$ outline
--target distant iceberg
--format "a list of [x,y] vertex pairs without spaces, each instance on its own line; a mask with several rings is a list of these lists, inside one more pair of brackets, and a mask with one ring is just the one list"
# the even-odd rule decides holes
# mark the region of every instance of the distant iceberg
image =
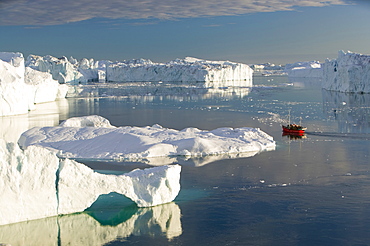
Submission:
[[158,81],[178,83],[180,82],[189,83],[197,83],[205,87],[232,86],[252,86],[252,79],[253,71],[248,65],[226,61],[210,61],[188,57],[184,59],[178,59],[165,63],[154,63],[149,60],[134,60],[126,62],[118,62],[109,64],[107,68],[107,81],[114,82],[160,82]]
[[174,200],[180,189],[180,176],[181,166],[177,165],[155,167],[142,170],[138,169],[124,175],[108,175],[97,173],[88,167],[75,161],[67,159],[61,160],[55,154],[44,148],[36,146],[29,146],[26,150],[22,151],[17,144],[6,142],[0,139],[0,190],[0,225],[64,214],[84,211],[102,194],[114,192],[120,193],[134,201],[140,207],[147,207],[170,202]]
[[[168,157],[172,158],[178,156],[199,157],[223,155],[232,155],[236,156],[240,153],[260,152],[266,150],[271,150],[275,149],[275,142],[272,137],[257,128],[251,128],[247,127],[239,128],[219,128],[211,131],[201,130],[194,128],[187,128],[180,131],[178,130],[165,128],[159,125],[140,127],[127,126],[123,127],[62,127],[72,125],[67,122],[73,119],[75,125],[77,120],[86,121],[86,117],[78,117],[68,120],[57,127],[36,127],[29,130],[22,134],[19,140],[19,144],[23,148],[34,145],[44,147],[55,152],[61,157],[78,159],[121,160],[147,162],[151,158],[159,158]],[[92,118],[100,116],[86,116]],[[171,160],[176,162],[176,158]]]
[[346,54],[344,51],[338,51],[338,58],[333,60],[326,60],[323,66],[324,70],[324,75],[322,87],[327,90],[343,92],[364,93],[370,93],[370,55],[364,55],[348,51]]
[[286,64],[285,68],[285,72],[287,73],[289,77],[296,78],[321,78],[323,77],[323,73],[322,64],[318,61],[311,61],[307,62],[298,62],[290,64]]

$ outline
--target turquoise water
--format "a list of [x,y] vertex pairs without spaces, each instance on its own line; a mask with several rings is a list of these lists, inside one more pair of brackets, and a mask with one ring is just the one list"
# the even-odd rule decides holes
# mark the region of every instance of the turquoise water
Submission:
[[[97,114],[107,118],[116,126],[130,125],[141,126],[159,124],[165,127],[180,129],[190,126],[208,130],[220,127],[240,127],[245,126],[258,127],[274,137],[277,144],[276,151],[263,152],[249,158],[226,159],[209,162],[202,160],[189,160],[183,163],[180,195],[171,203],[151,208],[138,208],[126,198],[114,193],[101,196],[86,212],[14,224],[0,227],[2,233],[14,238],[13,246],[22,237],[27,245],[42,245],[41,241],[46,245],[247,245],[368,245],[370,241],[370,183],[369,164],[370,142],[369,95],[333,93],[320,90],[319,81],[290,81],[285,77],[271,77],[254,77],[255,88],[241,90],[226,88],[210,90],[191,88],[170,88],[154,90],[150,87],[136,91],[132,88],[129,96],[123,93],[112,95],[108,92],[95,98],[70,98],[57,107],[57,116],[49,123],[55,125],[68,117]],[[94,162],[86,160],[86,164],[101,172],[117,174],[148,166],[142,163]],[[295,139],[281,135],[281,124],[287,121],[290,110],[291,121],[300,122],[308,127],[308,134],[303,138]],[[35,110],[27,118],[37,126],[37,120],[50,114]]]

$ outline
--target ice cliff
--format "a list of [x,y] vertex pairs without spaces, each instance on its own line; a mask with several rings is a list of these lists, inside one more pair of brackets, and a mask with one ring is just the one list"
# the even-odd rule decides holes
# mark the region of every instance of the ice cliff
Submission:
[[53,153],[44,148],[37,146],[29,146],[24,152],[16,144],[6,142],[0,139],[0,225],[64,214],[84,211],[102,194],[116,192],[124,195],[132,200],[140,207],[147,207],[169,202],[175,199],[180,189],[179,183],[181,167],[178,165],[164,166],[133,171],[123,175],[108,175],[97,173],[88,167],[75,161],[67,159],[61,160]]
[[23,114],[35,108],[34,104],[45,102],[53,101],[59,98],[65,97],[67,91],[67,87],[59,84],[58,82],[52,79],[50,74],[40,72],[25,66],[23,54],[19,53],[0,52],[0,116]]
[[[275,148],[275,142],[272,137],[257,128],[219,128],[211,131],[201,130],[194,128],[187,128],[180,131],[178,130],[165,128],[159,125],[140,127],[127,126],[121,127],[63,127],[63,125],[72,125],[68,123],[62,123],[62,126],[54,127],[36,127],[29,130],[22,134],[19,140],[19,144],[24,148],[34,145],[45,147],[57,153],[59,157],[74,158],[113,159],[147,162],[149,158],[184,156],[195,157],[199,157],[219,155],[236,155],[240,153],[253,152],[258,152],[266,150],[271,150]],[[86,117],[79,117],[80,121],[86,121]],[[95,118],[99,116],[87,116]],[[72,121],[76,121],[75,117]]]
[[356,53],[339,51],[338,54],[338,58],[333,60],[328,60],[323,64],[324,74],[322,87],[327,90],[337,91],[342,92],[365,93],[370,93],[370,55],[364,55]]

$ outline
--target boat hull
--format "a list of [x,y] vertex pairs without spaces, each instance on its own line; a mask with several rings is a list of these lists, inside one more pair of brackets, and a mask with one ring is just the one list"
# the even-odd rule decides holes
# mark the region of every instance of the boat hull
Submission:
[[282,126],[283,132],[283,133],[290,134],[303,134],[305,133],[305,129],[295,130],[297,129],[290,129],[286,127]]

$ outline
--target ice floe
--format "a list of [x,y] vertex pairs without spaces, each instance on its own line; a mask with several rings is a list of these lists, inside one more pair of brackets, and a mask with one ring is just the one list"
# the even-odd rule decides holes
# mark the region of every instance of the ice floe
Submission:
[[170,129],[157,125],[142,127],[129,126],[117,127],[63,127],[63,125],[76,125],[75,121],[86,122],[87,117],[92,118],[100,116],[89,116],[71,119],[74,123],[68,124],[69,120],[56,127],[35,127],[22,134],[19,140],[19,144],[24,148],[32,145],[41,146],[53,151],[61,157],[80,159],[100,159],[136,161],[147,162],[149,158],[157,158],[182,156],[193,157],[200,157],[220,155],[237,155],[241,153],[259,152],[266,150],[273,150],[275,147],[275,142],[272,137],[257,128],[241,127],[243,128],[220,128],[210,131],[202,130],[195,128],[186,128],[182,130]]
[[120,193],[134,201],[140,207],[147,207],[170,202],[174,200],[180,189],[180,176],[181,166],[177,165],[155,167],[142,170],[137,169],[122,175],[108,175],[95,172],[88,167],[75,161],[67,159],[62,160],[53,153],[46,149],[38,146],[30,146],[24,151],[19,148],[17,144],[6,142],[0,139],[0,190],[0,225],[64,214],[84,211],[102,194],[107,194],[113,192]]

